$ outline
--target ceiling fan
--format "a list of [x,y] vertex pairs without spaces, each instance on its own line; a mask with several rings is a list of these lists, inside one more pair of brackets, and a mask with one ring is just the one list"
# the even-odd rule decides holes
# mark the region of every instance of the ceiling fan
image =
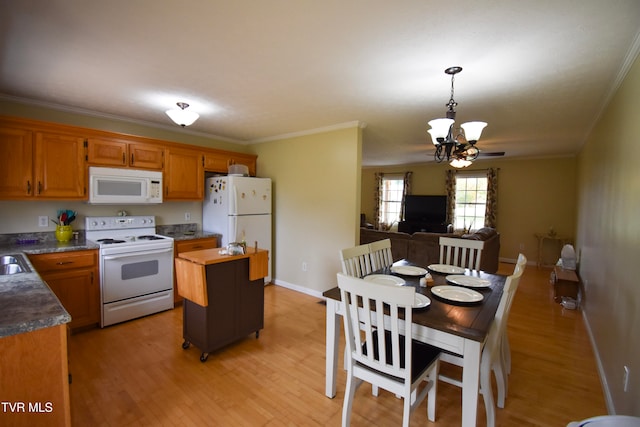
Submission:
[[505,155],[505,153],[504,151],[486,152],[480,151],[479,156],[482,157],[501,157]]

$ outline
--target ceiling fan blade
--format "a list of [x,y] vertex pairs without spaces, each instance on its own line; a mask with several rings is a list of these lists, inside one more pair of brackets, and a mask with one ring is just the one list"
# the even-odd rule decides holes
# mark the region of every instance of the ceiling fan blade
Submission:
[[505,155],[505,153],[504,151],[496,152],[485,152],[481,151],[479,155],[481,156],[488,157],[500,157]]

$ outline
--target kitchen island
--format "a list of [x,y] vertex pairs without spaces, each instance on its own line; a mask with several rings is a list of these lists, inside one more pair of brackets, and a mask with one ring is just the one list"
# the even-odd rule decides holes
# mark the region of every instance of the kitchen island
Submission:
[[258,337],[264,322],[264,278],[268,273],[268,251],[249,247],[244,255],[228,255],[221,247],[181,253],[175,261],[178,292],[184,298],[183,313],[183,348],[188,349],[192,343],[202,351],[200,359],[203,363],[208,359],[209,353],[221,348],[252,333]]

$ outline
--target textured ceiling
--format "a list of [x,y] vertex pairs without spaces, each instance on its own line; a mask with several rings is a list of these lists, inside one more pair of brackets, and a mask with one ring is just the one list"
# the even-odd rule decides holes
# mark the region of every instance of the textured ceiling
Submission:
[[636,0],[552,0],[519,1],[505,0],[443,2],[428,0],[345,0],[341,1],[279,0],[112,0],[108,1],[68,0],[0,0],[0,95],[165,126],[173,126],[164,112],[178,101],[186,101],[202,117],[183,131],[209,134],[240,142],[256,142],[357,121],[364,122],[363,165],[407,164],[430,161],[434,149],[426,132],[428,120],[443,116],[450,93],[450,81],[443,69],[456,64],[464,68],[454,82],[459,123],[478,119],[489,123],[478,145],[483,152],[504,151],[510,156],[555,156],[576,154],[595,121],[639,50],[640,2]]

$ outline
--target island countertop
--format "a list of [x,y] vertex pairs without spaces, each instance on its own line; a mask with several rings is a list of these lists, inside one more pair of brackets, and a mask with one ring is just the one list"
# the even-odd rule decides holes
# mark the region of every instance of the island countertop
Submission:
[[178,255],[179,257],[201,265],[206,265],[236,260],[246,258],[250,258],[256,255],[260,256],[261,255],[265,256],[269,253],[267,250],[258,248],[256,253],[256,248],[248,247],[246,253],[241,255],[227,255],[225,248],[217,248],[197,250],[198,251],[183,252]]

